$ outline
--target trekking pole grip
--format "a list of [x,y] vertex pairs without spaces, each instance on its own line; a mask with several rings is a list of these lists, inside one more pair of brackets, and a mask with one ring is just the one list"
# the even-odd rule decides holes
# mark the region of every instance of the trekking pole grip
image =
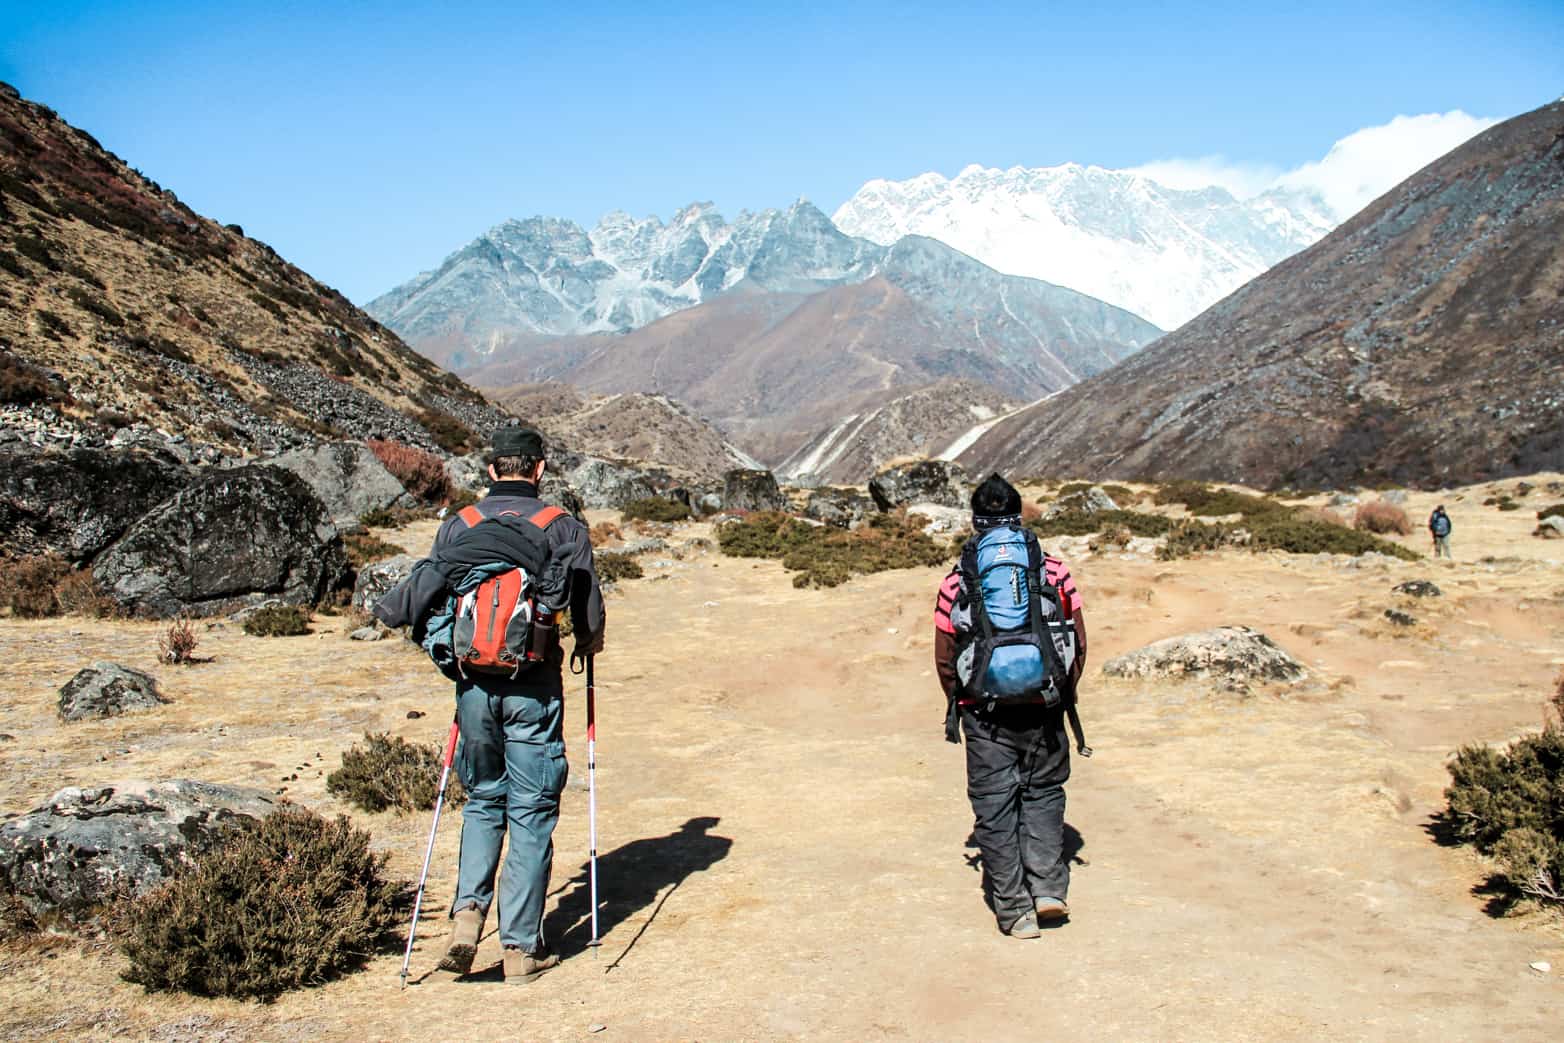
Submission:
[[442,767],[448,769],[452,766],[459,735],[459,723],[453,719],[443,756]]

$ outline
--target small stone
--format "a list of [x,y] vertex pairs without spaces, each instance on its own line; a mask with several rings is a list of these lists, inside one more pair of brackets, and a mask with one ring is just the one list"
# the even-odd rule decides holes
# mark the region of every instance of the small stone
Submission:
[[426,716],[425,712],[417,710],[409,710],[406,714],[406,719],[413,720],[420,719]]
[[591,1024],[588,1029],[589,1033],[598,1033],[606,1030],[607,1025],[599,1023]]
[[1442,596],[1442,591],[1432,581],[1417,579],[1401,582],[1393,588],[1393,593],[1403,594],[1407,596],[1421,598]]
[[349,634],[350,640],[359,641],[378,641],[384,639],[385,633],[377,627],[371,625],[356,629]]
[[1412,626],[1416,624],[1416,618],[1407,613],[1396,609],[1387,609],[1384,613],[1385,618],[1397,626]]
[[1551,972],[1551,964],[1547,961],[1536,961],[1529,965],[1531,969],[1542,974],[1547,974]]

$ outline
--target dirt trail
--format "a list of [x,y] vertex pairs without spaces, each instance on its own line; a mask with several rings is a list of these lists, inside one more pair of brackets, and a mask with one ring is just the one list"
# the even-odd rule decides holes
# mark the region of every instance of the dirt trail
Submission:
[[[1424,825],[1440,801],[1446,755],[1463,741],[1500,741],[1538,723],[1543,689],[1564,662],[1564,545],[1530,539],[1531,510],[1502,515],[1470,495],[1456,507],[1457,553],[1510,558],[1349,568],[1310,559],[1236,553],[1174,564],[1105,555],[1074,563],[1094,633],[1083,711],[1097,757],[1076,763],[1067,818],[1082,838],[1068,924],[1031,943],[1000,937],[980,899],[960,750],[942,742],[928,619],[940,570],[880,574],[829,592],[795,591],[780,566],[695,554],[627,585],[611,600],[610,653],[600,661],[600,792],[604,946],[585,951],[585,784],[578,682],[569,684],[573,774],[559,831],[550,927],[567,957],[560,968],[527,987],[430,979],[398,992],[395,953],[378,958],[366,972],[262,1006],[146,994],[116,978],[116,957],[69,945],[0,951],[6,1038],[442,1039],[940,1039],[1097,1038],[1118,1039],[1555,1039],[1564,990],[1564,932],[1545,917],[1492,918],[1473,889],[1486,874],[1475,856],[1433,844]],[[322,810],[338,810],[319,776],[365,728],[436,741],[444,732],[449,690],[410,648],[345,642],[341,622],[322,618],[316,637],[259,641],[230,628],[205,634],[208,666],[157,670],[175,704],[149,715],[67,726],[52,717],[53,691],[83,660],[107,656],[150,667],[156,627],[76,621],[0,624],[0,729],[17,737],[1,746],[0,807],[27,809],[62,785],[138,775],[185,775],[266,786]],[[1225,621],[1258,626],[1316,673],[1298,690],[1219,695],[1207,687],[1117,683],[1095,676],[1105,657],[1161,637]],[[443,945],[456,848],[455,820],[442,831],[414,973],[430,968]],[[386,814],[355,817],[414,876],[427,818]],[[1389,589],[1408,577],[1433,577],[1447,597],[1406,604]],[[1381,614],[1405,606],[1420,622],[1398,629]],[[499,961],[492,934],[479,952],[480,968]],[[1527,968],[1551,959],[1550,977]]]

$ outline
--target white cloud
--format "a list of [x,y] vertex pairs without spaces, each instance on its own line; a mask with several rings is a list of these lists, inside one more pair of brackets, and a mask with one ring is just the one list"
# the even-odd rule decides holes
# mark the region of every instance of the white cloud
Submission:
[[1498,119],[1475,117],[1456,109],[1450,112],[1395,117],[1389,123],[1360,129],[1337,141],[1324,158],[1285,172],[1275,166],[1230,161],[1221,156],[1153,161],[1131,169],[1171,188],[1194,189],[1217,185],[1239,198],[1248,198],[1274,187],[1318,194],[1340,221],[1347,218],[1411,174],[1496,123]]
[[1316,191],[1343,220],[1413,173],[1499,121],[1495,119],[1474,117],[1457,110],[1446,113],[1395,117],[1390,123],[1357,131],[1336,142],[1322,160],[1305,165],[1278,178],[1277,187]]

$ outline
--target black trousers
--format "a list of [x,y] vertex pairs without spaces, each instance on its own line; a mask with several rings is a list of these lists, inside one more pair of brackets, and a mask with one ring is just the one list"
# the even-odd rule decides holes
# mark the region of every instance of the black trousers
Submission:
[[1035,898],[1066,898],[1070,875],[1064,849],[1065,782],[1069,779],[1070,763],[1063,711],[1024,705],[991,709],[964,707],[961,714],[966,750],[968,795],[975,815],[974,836],[982,856],[985,892],[1002,929],[1032,910]]

